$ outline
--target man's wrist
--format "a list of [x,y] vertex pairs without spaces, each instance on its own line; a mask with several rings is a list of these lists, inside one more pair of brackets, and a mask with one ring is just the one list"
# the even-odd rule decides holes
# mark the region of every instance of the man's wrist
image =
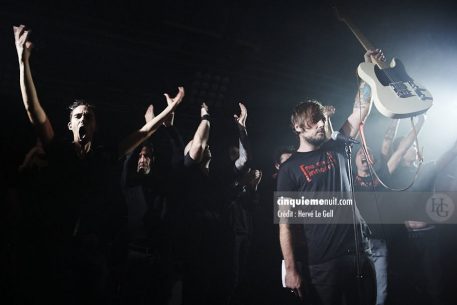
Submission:
[[205,114],[201,116],[201,120],[205,120],[210,121],[211,120],[211,116],[209,114]]

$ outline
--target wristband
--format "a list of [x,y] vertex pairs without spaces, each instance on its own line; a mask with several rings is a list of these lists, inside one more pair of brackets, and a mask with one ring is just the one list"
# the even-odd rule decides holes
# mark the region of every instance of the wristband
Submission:
[[208,114],[206,114],[202,116],[201,119],[201,120],[205,120],[210,121],[210,115]]

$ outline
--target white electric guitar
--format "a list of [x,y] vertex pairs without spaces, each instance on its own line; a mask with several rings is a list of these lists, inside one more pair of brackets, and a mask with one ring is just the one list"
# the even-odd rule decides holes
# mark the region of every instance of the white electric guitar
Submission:
[[[400,60],[393,58],[389,64],[378,60],[374,63],[368,63],[364,62],[359,65],[357,71],[360,78],[370,85],[375,106],[382,115],[392,118],[403,118],[415,116],[426,112],[433,104],[433,99],[431,93],[425,88],[414,80],[407,74],[403,64]],[[346,24],[362,45],[365,50],[374,50],[375,48],[347,17],[342,16],[335,7],[335,11],[338,19]]]

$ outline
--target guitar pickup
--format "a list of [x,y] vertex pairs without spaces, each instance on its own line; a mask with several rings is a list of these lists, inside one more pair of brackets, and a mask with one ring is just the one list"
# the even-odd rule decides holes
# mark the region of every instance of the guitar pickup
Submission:
[[409,85],[412,87],[416,94],[422,101],[433,100],[432,98],[427,96],[424,92],[427,90],[423,88],[422,88],[417,85],[412,81],[408,81]]
[[405,98],[413,96],[412,92],[411,92],[405,84],[406,83],[400,82],[389,83],[390,86],[394,91],[397,95],[397,96],[401,98]]

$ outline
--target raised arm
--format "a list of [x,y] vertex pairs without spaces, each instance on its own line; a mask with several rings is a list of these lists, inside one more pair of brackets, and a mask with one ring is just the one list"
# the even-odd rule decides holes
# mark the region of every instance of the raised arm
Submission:
[[400,120],[397,119],[393,119],[385,133],[381,147],[381,156],[384,160],[388,160],[392,153],[392,143],[394,138],[395,138],[398,128]]
[[247,109],[243,103],[239,103],[240,111],[240,115],[234,115],[237,125],[239,132],[239,157],[235,162],[235,166],[238,171],[245,169],[246,165],[250,158],[249,146],[247,133],[246,126],[247,113]]
[[208,111],[208,107],[204,102],[201,106],[201,121],[195,133],[193,138],[189,144],[190,146],[187,151],[184,151],[185,155],[188,152],[191,159],[196,161],[200,161],[207,146],[209,138],[210,124],[210,116]]
[[408,150],[414,142],[416,137],[416,132],[418,135],[422,128],[425,121],[425,115],[423,114],[418,117],[418,123],[416,124],[414,130],[413,128],[409,131],[408,135],[401,140],[398,146],[387,161],[387,166],[390,173],[394,172],[400,163],[403,157]]
[[54,132],[51,124],[47,117],[47,116],[39,101],[35,86],[33,80],[29,60],[31,54],[32,44],[29,38],[30,32],[23,24],[19,26],[13,26],[14,35],[16,48],[18,56],[20,75],[20,85],[22,97],[25,109],[29,118],[29,120],[35,128],[39,138],[45,144],[49,143],[54,137]]
[[179,86],[177,95],[172,99],[168,94],[164,94],[166,98],[168,104],[166,108],[160,113],[156,116],[154,116],[153,111],[152,104],[148,109],[145,115],[146,122],[145,125],[125,138],[119,145],[119,157],[121,157],[132,152],[135,148],[154,133],[167,119],[181,102],[184,96],[184,88]]
[[172,112],[166,119],[163,124],[166,128],[165,129],[169,137],[170,144],[172,149],[171,162],[172,168],[179,168],[180,164],[182,164],[183,159],[184,143],[180,133],[178,129],[174,125],[174,112]]
[[325,121],[325,126],[324,126],[326,138],[329,139],[330,139],[333,132],[333,127],[331,121],[331,117],[333,116],[335,112],[335,108],[334,106],[328,105],[329,106],[324,106],[324,111],[323,113],[326,120]]
[[[358,92],[357,92],[353,109],[353,111],[341,128],[340,131],[347,136],[356,137],[358,133],[361,123],[364,122],[370,112],[372,103],[371,102],[371,89],[368,84],[363,81],[361,81]],[[382,51],[378,50],[368,50],[364,56],[365,62],[371,62],[374,60],[381,61],[385,61]]]

